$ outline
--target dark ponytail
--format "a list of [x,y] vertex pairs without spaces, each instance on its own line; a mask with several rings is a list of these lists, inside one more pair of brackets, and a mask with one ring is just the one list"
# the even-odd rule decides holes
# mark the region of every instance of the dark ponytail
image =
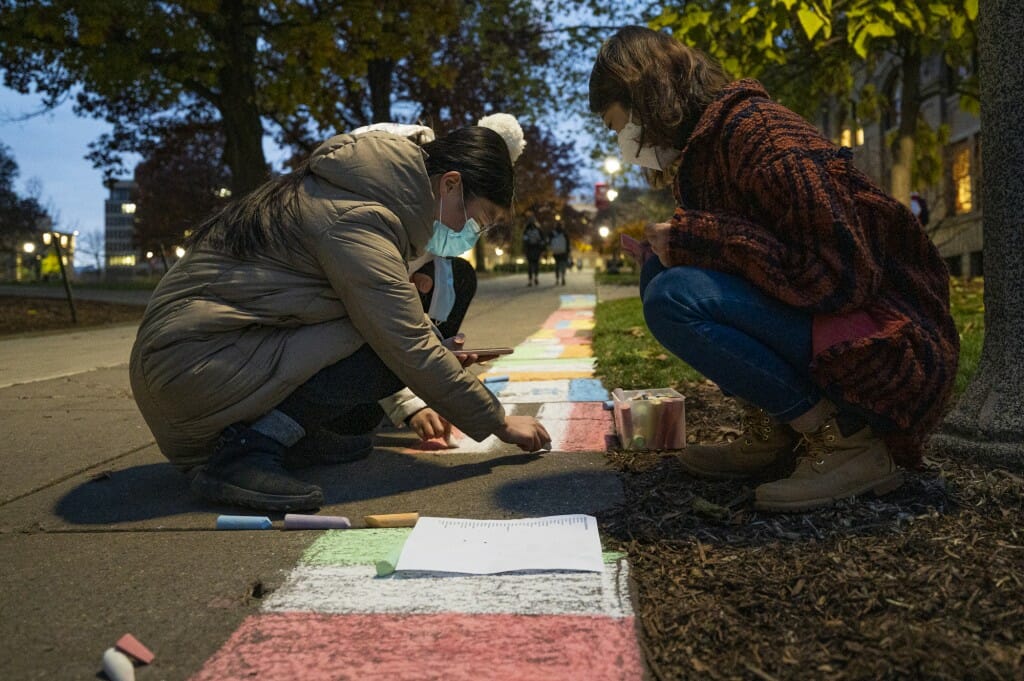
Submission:
[[510,209],[514,200],[515,184],[513,167],[507,146],[501,135],[491,129],[478,126],[459,128],[445,137],[430,142],[422,146],[427,155],[425,162],[428,173],[431,177],[455,170],[461,174],[467,198],[484,198],[505,209]]
[[296,170],[268,181],[248,194],[230,203],[203,221],[188,239],[187,247],[205,246],[241,258],[263,252],[286,249],[289,244],[289,228],[299,220],[298,207],[298,191],[303,181],[310,173],[310,161],[306,160]]

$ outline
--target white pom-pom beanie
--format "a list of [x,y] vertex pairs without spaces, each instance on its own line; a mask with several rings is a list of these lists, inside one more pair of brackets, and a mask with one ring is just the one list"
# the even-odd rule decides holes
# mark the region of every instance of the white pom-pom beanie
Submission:
[[522,128],[515,116],[505,113],[497,113],[483,117],[479,120],[478,125],[494,130],[503,138],[507,145],[512,163],[514,164],[522,153],[526,145]]

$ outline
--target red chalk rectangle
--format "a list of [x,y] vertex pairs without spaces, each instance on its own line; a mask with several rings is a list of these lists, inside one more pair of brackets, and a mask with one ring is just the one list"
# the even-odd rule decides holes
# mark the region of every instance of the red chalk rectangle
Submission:
[[190,681],[228,681],[256,679],[263,681],[337,681],[348,678],[363,681],[420,681],[427,678],[451,681],[562,681],[573,679],[592,681],[642,681],[644,668],[636,638],[634,619],[583,616],[449,615],[331,615],[291,612],[262,614],[248,618],[221,648]]
[[566,427],[559,443],[558,451],[575,451],[579,452],[596,451],[605,451],[607,447],[606,436],[613,433],[611,414],[604,410],[603,403],[578,402],[572,404]]
[[144,645],[130,633],[126,633],[115,643],[115,648],[144,664],[150,664],[155,659],[155,655]]

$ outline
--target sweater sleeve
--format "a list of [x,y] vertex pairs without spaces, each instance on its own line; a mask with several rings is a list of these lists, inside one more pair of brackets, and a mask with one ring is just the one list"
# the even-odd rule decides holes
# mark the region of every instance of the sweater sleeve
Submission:
[[867,233],[862,225],[848,180],[848,156],[823,143],[817,131],[796,114],[770,103],[764,104],[730,136],[725,151],[730,196],[741,196],[743,204],[730,211],[708,211],[679,208],[673,215],[668,264],[704,267],[742,276],[770,296],[809,312],[840,313],[859,308],[877,291],[881,283],[881,269]]

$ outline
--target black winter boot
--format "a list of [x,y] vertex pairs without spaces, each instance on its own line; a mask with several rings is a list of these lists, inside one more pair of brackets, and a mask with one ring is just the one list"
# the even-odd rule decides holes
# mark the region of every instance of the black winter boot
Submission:
[[246,426],[234,425],[225,430],[214,454],[206,465],[200,468],[191,481],[191,490],[200,497],[215,502],[270,511],[293,511],[318,509],[324,502],[322,490],[318,486],[300,481],[291,476],[282,464],[287,456],[287,448],[282,444]]

